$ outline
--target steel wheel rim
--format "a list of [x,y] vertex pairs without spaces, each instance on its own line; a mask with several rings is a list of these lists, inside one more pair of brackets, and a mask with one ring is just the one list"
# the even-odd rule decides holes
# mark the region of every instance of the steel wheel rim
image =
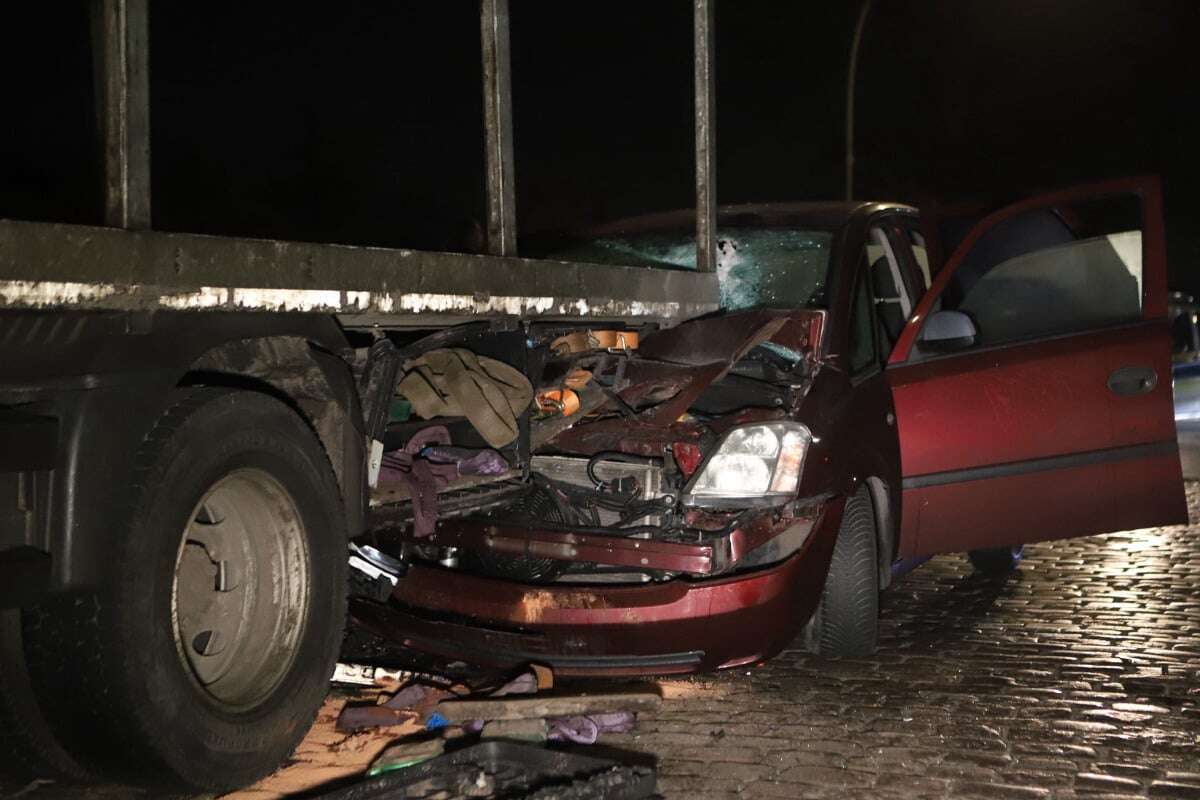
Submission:
[[190,514],[179,543],[172,585],[172,625],[177,652],[189,676],[213,702],[232,710],[251,707],[261,702],[279,686],[295,658],[305,625],[310,601],[310,562],[303,522],[291,496],[276,479],[259,469],[241,469],[224,476],[209,488]]

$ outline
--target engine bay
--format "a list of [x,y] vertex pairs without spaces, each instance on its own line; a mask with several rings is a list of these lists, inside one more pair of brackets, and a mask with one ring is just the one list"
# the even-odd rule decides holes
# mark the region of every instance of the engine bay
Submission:
[[443,331],[413,342],[391,342],[400,354],[396,387],[376,450],[369,530],[355,541],[357,558],[393,578],[413,562],[523,583],[635,583],[710,576],[763,563],[765,545],[788,531],[792,544],[772,555],[778,558],[800,546],[815,517],[813,505],[795,500],[796,479],[808,442],[807,428],[789,420],[817,370],[822,312],[752,312],[707,317],[667,330],[601,330],[545,326],[508,330]]

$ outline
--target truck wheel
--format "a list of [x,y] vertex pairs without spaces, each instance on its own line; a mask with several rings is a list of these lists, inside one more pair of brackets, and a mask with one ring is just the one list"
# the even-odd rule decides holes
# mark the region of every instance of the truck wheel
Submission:
[[855,495],[847,500],[820,602],[809,624],[808,638],[816,652],[823,656],[861,656],[873,654],[877,648],[879,577],[875,516],[869,490],[863,485]]
[[1024,545],[1012,545],[1010,546],[974,550],[969,552],[968,557],[976,571],[988,576],[1001,576],[1012,572],[1018,565],[1023,555]]
[[56,598],[25,613],[26,650],[35,691],[51,725],[70,753],[92,772],[112,779],[175,791],[224,791],[251,783],[276,768],[303,738],[323,700],[341,640],[346,600],[345,515],[326,452],[302,418],[281,401],[255,392],[196,389],[161,418],[141,445],[123,519],[114,521],[111,558],[101,585],[94,591]]
[[24,784],[36,778],[63,778],[80,780],[87,778],[82,769],[65,751],[50,729],[34,696],[25,656],[24,639],[21,626],[21,613],[19,609],[0,609],[0,777],[18,781]]

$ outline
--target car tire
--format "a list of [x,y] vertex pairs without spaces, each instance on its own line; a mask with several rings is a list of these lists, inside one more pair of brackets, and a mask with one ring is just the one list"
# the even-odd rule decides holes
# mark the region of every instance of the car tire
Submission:
[[810,621],[809,639],[811,648],[823,656],[865,656],[876,652],[878,637],[879,575],[875,514],[870,494],[866,486],[862,486],[846,503],[820,602]]
[[973,550],[968,553],[968,558],[976,571],[989,576],[1001,576],[1006,575],[1016,569],[1023,557],[1024,545],[1012,545],[1002,547]]
[[222,792],[252,783],[282,764],[307,732],[326,694],[346,618],[346,517],[328,457],[304,419],[281,400],[257,392],[195,388],[158,420],[138,450],[135,470],[111,544],[111,563],[95,590],[55,597],[23,613],[25,645],[33,688],[46,718],[68,752],[92,774],[165,792]]

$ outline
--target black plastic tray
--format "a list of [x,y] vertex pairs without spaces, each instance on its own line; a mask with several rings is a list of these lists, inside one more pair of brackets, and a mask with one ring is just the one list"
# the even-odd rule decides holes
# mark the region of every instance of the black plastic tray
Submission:
[[641,800],[654,796],[656,776],[651,768],[623,766],[616,761],[510,742],[488,741],[448,753],[434,759],[319,796],[320,800],[456,800],[460,798],[500,798],[506,800]]

